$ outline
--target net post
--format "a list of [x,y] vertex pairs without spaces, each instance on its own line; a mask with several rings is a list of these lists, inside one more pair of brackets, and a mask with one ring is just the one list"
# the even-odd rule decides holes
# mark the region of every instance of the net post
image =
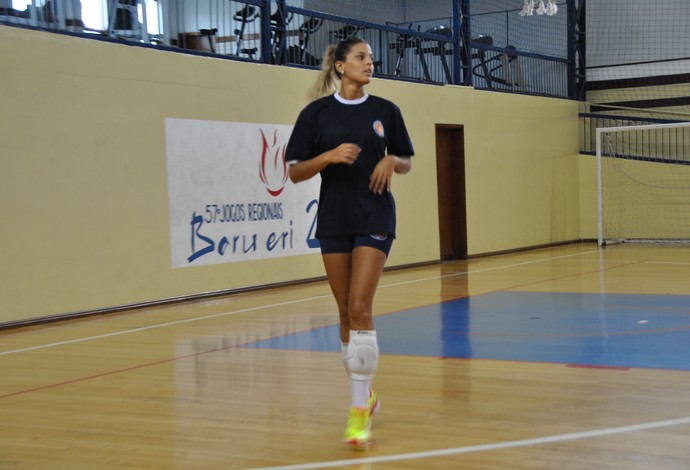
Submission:
[[597,220],[598,242],[598,246],[603,246],[603,199],[602,176],[602,168],[601,164],[602,152],[602,145],[601,141],[602,137],[602,128],[596,128],[596,152],[597,174]]

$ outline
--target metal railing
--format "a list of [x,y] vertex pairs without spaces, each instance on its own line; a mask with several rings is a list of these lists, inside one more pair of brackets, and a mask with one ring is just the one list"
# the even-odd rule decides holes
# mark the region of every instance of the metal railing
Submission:
[[512,46],[498,47],[490,34],[471,35],[467,18],[460,9],[461,0],[453,0],[459,20],[455,22],[451,17],[414,24],[381,24],[290,6],[283,0],[258,0],[203,2],[196,0],[157,0],[154,15],[147,6],[147,0],[114,0],[108,4],[106,27],[102,29],[86,27],[80,17],[79,0],[50,0],[37,6],[39,0],[34,0],[27,10],[19,12],[8,8],[0,9],[0,23],[75,34],[88,37],[196,54],[209,55],[237,60],[312,68],[318,68],[327,45],[350,35],[360,36],[369,43],[376,58],[375,74],[386,78],[418,81],[423,83],[469,85],[481,89],[567,98],[569,93],[568,59],[521,50]]

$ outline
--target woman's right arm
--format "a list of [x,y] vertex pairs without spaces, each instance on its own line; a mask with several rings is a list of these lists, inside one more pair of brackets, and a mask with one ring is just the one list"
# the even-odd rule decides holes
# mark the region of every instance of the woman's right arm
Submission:
[[290,180],[294,183],[296,183],[310,179],[329,165],[341,163],[350,164],[354,163],[359,155],[361,148],[355,144],[345,143],[333,149],[308,160],[300,161],[290,166],[289,171]]

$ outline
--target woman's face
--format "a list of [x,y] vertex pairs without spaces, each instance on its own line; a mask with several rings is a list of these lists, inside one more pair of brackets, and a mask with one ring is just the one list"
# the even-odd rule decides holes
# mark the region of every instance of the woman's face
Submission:
[[369,83],[373,75],[373,56],[371,48],[366,42],[358,43],[353,46],[343,62],[337,61],[335,66],[339,72],[343,82],[349,81],[361,85],[365,85]]

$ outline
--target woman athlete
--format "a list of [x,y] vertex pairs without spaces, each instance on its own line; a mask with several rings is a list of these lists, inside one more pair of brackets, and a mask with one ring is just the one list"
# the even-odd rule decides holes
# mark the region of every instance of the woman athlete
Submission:
[[349,418],[343,441],[358,448],[366,447],[371,441],[371,416],[379,409],[379,402],[371,387],[378,360],[379,352],[372,314],[374,295],[394,238],[396,222],[395,205],[390,189],[393,173],[407,173],[411,168],[411,157],[414,151],[399,108],[390,101],[367,94],[364,88],[372,80],[374,65],[371,47],[361,38],[351,37],[326,50],[321,73],[312,93],[314,100],[303,109],[296,122],[286,150],[290,179],[295,183],[306,180],[320,173],[321,181],[316,236],[319,240],[326,274],[339,311],[343,362],[351,380],[351,404]]

